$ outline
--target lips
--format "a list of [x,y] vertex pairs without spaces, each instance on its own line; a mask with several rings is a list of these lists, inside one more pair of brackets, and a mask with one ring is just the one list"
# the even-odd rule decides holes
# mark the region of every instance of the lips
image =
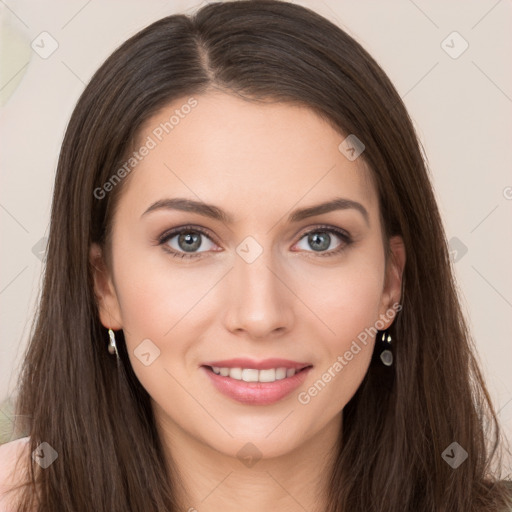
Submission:
[[289,369],[294,368],[297,372],[313,364],[309,363],[305,363],[279,358],[272,358],[259,361],[247,358],[234,358],[234,359],[205,362],[202,366],[215,367],[252,369],[263,370],[283,367]]
[[[277,358],[257,361],[246,358],[238,358],[228,360],[210,361],[200,366],[210,381],[220,393],[240,403],[248,405],[270,405],[280,401],[289,395],[304,383],[312,367],[312,364]],[[276,368],[279,369],[271,376]],[[253,380],[259,378],[258,382]]]

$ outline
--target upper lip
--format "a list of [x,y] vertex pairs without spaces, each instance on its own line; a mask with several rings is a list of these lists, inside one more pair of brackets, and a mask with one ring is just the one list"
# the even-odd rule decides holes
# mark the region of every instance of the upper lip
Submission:
[[282,367],[287,368],[295,368],[296,370],[300,370],[309,366],[313,366],[309,363],[305,363],[279,358],[272,358],[259,361],[247,358],[234,358],[234,359],[214,361],[204,363],[203,366],[218,367],[254,369],[262,370]]

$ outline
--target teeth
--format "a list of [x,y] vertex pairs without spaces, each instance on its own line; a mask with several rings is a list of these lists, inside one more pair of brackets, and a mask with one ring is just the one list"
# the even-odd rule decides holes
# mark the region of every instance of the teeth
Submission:
[[259,371],[254,369],[243,369],[242,372],[242,380],[246,382],[258,382],[259,378]]
[[276,380],[278,380],[286,378],[287,374],[287,369],[285,368],[277,368],[276,371]]
[[288,369],[283,367],[272,369],[259,370],[255,369],[229,368],[217,367],[212,367],[213,372],[219,375],[237,380],[242,380],[246,382],[272,382],[294,376],[296,371],[293,367]]

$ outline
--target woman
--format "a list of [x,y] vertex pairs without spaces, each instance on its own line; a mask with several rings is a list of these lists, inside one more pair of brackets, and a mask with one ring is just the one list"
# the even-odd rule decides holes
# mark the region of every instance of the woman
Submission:
[[115,51],[92,78],[73,113],[62,147],[56,178],[44,286],[39,313],[24,364],[17,408],[27,437],[3,447],[5,484],[32,482],[9,495],[10,510],[141,511],[287,510],[338,511],[507,511],[512,494],[490,469],[501,440],[497,419],[471,349],[471,339],[458,302],[443,227],[416,136],[401,99],[382,70],[361,46],[335,25],[306,8],[284,2],[256,1],[206,5],[192,17],[170,15],[141,31]]

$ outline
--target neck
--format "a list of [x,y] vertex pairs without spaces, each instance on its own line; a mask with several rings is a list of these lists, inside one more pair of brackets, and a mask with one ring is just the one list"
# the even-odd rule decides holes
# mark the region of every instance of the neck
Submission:
[[174,482],[180,509],[189,512],[215,512],[219,510],[226,512],[259,512],[263,510],[281,512],[321,512],[327,509],[327,488],[341,428],[341,413],[312,437],[305,440],[292,451],[276,457],[269,458],[254,456],[258,449],[249,444],[235,449],[238,456],[232,456],[220,452],[189,434],[167,418],[165,422],[159,422],[159,430],[167,451],[171,474],[178,475],[179,482]]

